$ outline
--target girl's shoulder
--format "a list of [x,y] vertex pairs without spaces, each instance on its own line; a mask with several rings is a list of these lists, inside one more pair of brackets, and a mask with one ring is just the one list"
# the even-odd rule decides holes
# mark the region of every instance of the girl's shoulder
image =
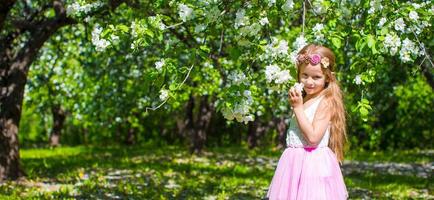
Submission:
[[332,112],[332,103],[331,99],[326,97],[327,96],[322,96],[318,103],[316,111],[316,113],[322,113],[326,115],[330,115]]

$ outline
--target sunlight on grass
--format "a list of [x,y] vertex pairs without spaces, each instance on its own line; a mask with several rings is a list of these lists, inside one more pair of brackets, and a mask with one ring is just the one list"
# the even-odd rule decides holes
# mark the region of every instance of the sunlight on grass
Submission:
[[[200,156],[188,154],[187,149],[176,146],[168,146],[163,149],[150,145],[132,147],[118,146],[104,148],[92,147],[63,147],[52,149],[21,149],[23,167],[28,174],[27,180],[19,182],[8,182],[0,186],[0,198],[25,199],[96,199],[197,199],[260,199],[265,196],[267,187],[273,175],[276,163],[281,153],[279,150],[251,150],[242,147],[218,148],[205,151]],[[382,174],[366,171],[350,173],[345,178],[351,199],[374,198],[432,198],[433,187],[429,185],[428,178],[414,177],[400,175]],[[383,158],[390,155],[389,153],[375,153],[378,160],[373,160],[369,151],[358,154],[351,152],[350,159],[366,158],[370,161],[379,162],[384,162]],[[396,158],[388,158],[388,161],[412,162],[417,158]],[[403,152],[403,156],[413,157],[417,152]],[[417,162],[426,162],[428,159],[422,155]]]

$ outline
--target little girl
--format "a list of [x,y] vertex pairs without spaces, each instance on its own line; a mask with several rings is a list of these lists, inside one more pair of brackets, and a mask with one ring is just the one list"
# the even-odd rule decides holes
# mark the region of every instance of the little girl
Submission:
[[280,159],[268,191],[267,196],[270,200],[279,200],[296,199],[311,200],[324,199],[333,200],[346,199],[348,195],[339,165],[343,158],[343,149],[346,138],[346,131],[345,126],[346,120],[341,91],[333,71],[335,63],[335,57],[332,51],[328,48],[311,44],[304,47],[298,54],[297,61],[298,79],[303,88],[304,92],[294,87],[289,90],[289,100],[294,114],[290,122],[290,126],[287,135],[287,146]]

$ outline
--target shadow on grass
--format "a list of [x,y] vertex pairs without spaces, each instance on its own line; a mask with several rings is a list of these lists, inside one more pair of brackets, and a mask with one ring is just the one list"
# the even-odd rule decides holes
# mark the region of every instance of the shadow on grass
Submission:
[[[89,147],[73,153],[69,153],[50,149],[38,150],[40,155],[28,154],[22,158],[23,165],[28,174],[28,179],[50,183],[65,184],[71,184],[79,191],[74,198],[88,198],[119,199],[140,197],[153,198],[183,199],[196,197],[200,199],[208,195],[225,193],[236,199],[258,199],[258,191],[263,191],[263,186],[267,185],[273,173],[273,169],[264,170],[255,165],[256,161],[251,159],[248,154],[238,154],[205,152],[202,156],[190,155],[185,148],[173,147],[167,147],[160,149],[153,146],[127,147],[120,146],[103,148],[95,147]],[[58,197],[70,198],[69,191],[52,193]],[[241,185],[250,185],[250,187],[236,188]],[[248,182],[255,179],[256,183]],[[263,184],[258,186],[258,182]]]
[[[205,152],[200,156],[189,154],[187,148],[168,146],[162,148],[151,145],[129,147],[125,146],[97,147],[63,147],[56,149],[23,149],[22,160],[24,168],[29,175],[28,180],[44,183],[38,188],[31,188],[34,192],[27,192],[27,198],[52,198],[48,194],[57,198],[88,199],[188,199],[219,199],[227,197],[231,199],[261,199],[264,195],[273,175],[276,163],[281,153],[281,150],[253,151],[243,148],[216,148]],[[350,173],[345,179],[351,199],[370,198],[413,198],[426,197],[425,193],[432,194],[433,189],[426,178],[413,177],[364,171],[357,173]],[[14,186],[2,185],[0,189],[0,193],[19,197],[20,193],[29,189],[24,186]],[[377,162],[384,162],[383,158],[390,156],[390,153],[375,153],[377,160],[371,160],[369,151],[359,154],[352,153],[350,159],[363,158]],[[68,185],[70,189],[58,190],[49,193],[39,191],[50,184]],[[404,153],[404,156],[422,156],[418,161],[425,162],[430,153],[424,152],[420,154],[416,151]],[[391,157],[387,161],[415,161],[416,158],[405,158]]]

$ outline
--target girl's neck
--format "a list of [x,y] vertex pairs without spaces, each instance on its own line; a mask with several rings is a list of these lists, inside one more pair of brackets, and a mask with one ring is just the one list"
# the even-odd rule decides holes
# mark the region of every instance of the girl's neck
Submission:
[[325,90],[322,90],[322,91],[315,94],[309,95],[308,93],[304,98],[304,102],[306,102],[312,99],[314,99],[320,96],[324,93]]

